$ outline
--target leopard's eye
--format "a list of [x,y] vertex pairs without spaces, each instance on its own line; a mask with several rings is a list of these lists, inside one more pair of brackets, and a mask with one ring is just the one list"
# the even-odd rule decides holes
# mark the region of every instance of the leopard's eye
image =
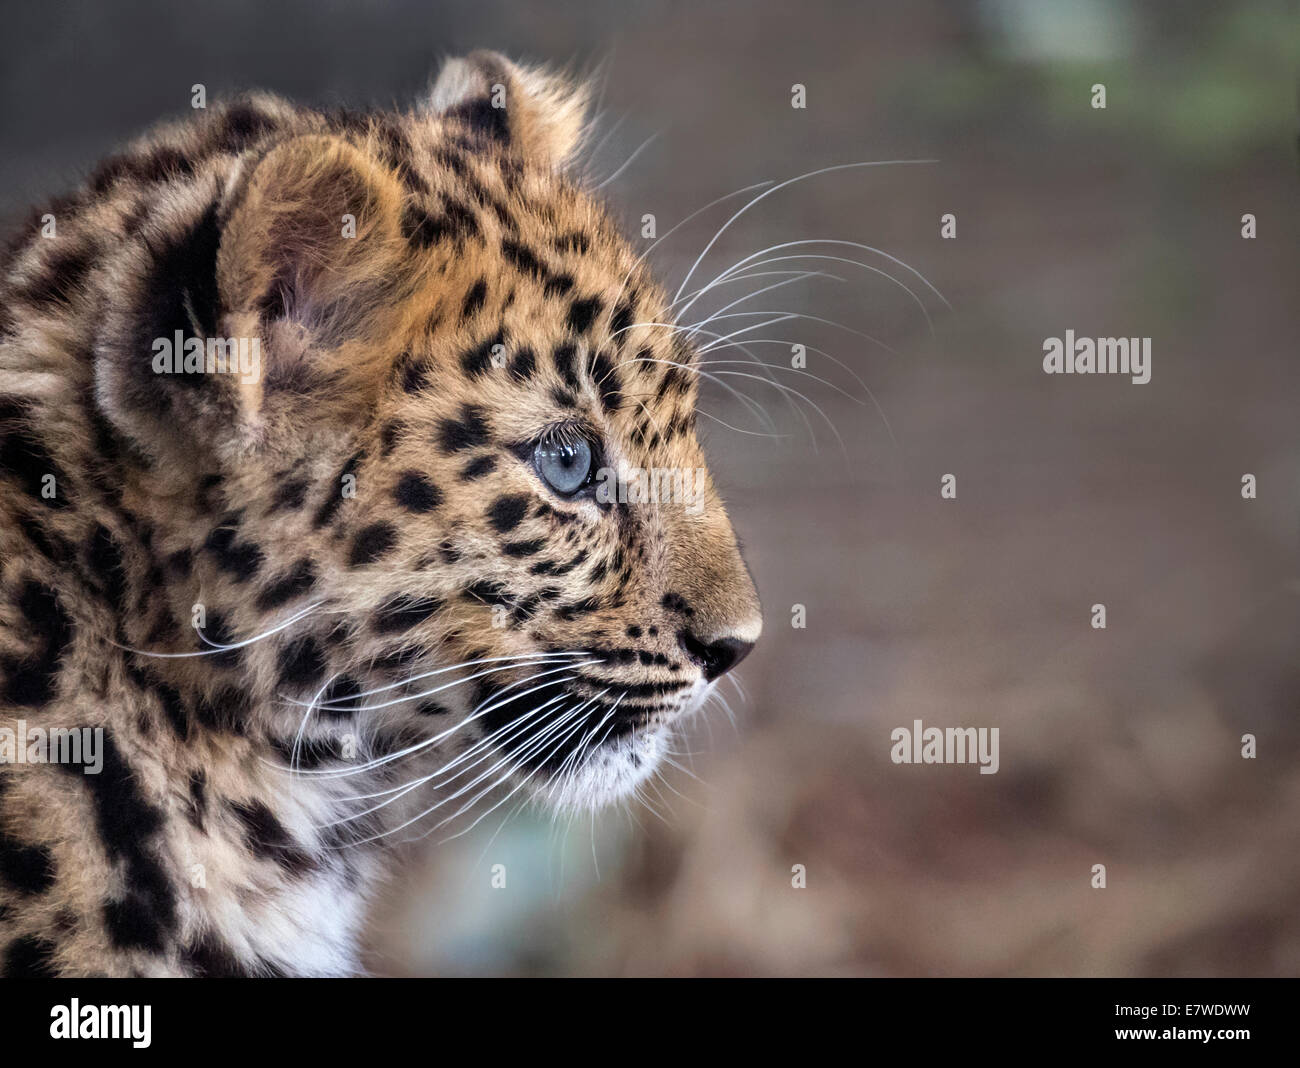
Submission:
[[575,493],[590,481],[592,469],[592,450],[590,444],[580,436],[563,440],[544,440],[537,443],[533,455],[533,462],[540,476],[558,494],[568,496]]

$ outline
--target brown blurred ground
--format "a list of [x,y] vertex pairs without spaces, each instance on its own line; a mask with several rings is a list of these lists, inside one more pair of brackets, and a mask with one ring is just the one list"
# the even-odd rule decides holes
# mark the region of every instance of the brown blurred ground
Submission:
[[[709,199],[748,184],[854,160],[938,158],[938,164],[831,174],[771,196],[726,234],[706,263],[705,280],[737,258],[776,242],[825,236],[873,244],[916,266],[949,297],[951,313],[930,300],[934,337],[903,291],[865,272],[779,291],[756,304],[834,318],[890,342],[897,356],[826,328],[767,331],[830,350],[862,376],[886,414],[802,382],[844,436],[846,455],[814,414],[819,452],[780,396],[744,382],[791,437],[774,443],[708,426],[710,454],[765,601],[766,636],[744,666],[736,730],[716,710],[688,739],[694,775],[671,772],[651,803],[561,828],[533,813],[418,852],[375,916],[370,961],[383,974],[1296,974],[1300,967],[1300,746],[1296,549],[1297,407],[1296,28],[1288,4],[1175,4],[1092,3],[613,5],[257,5],[241,1],[178,18],[151,4],[128,4],[107,35],[92,7],[63,27],[17,26],[5,124],[7,211],[88,163],[131,129],[184,106],[189,84],[266,86],[308,99],[409,99],[439,54],[484,46],[547,61],[607,59],[604,130],[624,116],[591,165],[608,175],[652,132],[661,135],[605,192],[629,225],[653,211],[661,232]],[[1153,337],[1152,383],[1043,375],[1041,342],[1070,328],[1084,334]],[[1001,770],[891,764],[889,731],[914,721],[1001,728]],[[674,285],[726,215],[716,210],[664,244],[655,259]],[[755,426],[740,406],[713,390],[703,407],[733,425]],[[856,391],[850,378],[813,355],[808,368]],[[68,88],[64,54],[82,56],[81,89]],[[957,474],[958,500],[940,501],[939,479]],[[939,216],[957,215],[958,239],[940,240]],[[792,83],[808,86],[808,110],[789,108]],[[1240,499],[1244,472],[1259,477],[1259,500]],[[1093,83],[1108,85],[1107,110],[1087,106]],[[1107,604],[1108,629],[1088,626],[1093,603]],[[1258,239],[1239,237],[1244,212],[1258,216]],[[1240,758],[1244,732],[1258,736],[1258,759]],[[794,603],[808,606],[807,630],[789,627]],[[807,865],[807,890],[790,888],[793,864]],[[1108,888],[1089,888],[1095,863],[1107,865]],[[507,865],[507,889],[489,888],[495,863]]]

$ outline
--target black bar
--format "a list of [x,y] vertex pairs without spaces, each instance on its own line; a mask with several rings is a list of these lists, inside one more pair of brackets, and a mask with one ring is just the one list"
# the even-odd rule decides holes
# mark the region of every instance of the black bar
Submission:
[[[554,980],[489,989],[502,980],[267,980],[222,981],[116,980],[9,982],[3,985],[6,1049],[93,1055],[111,1045],[132,1055],[315,1054],[336,1057],[350,1050],[407,1059],[413,1055],[442,1056],[457,1048],[495,1056],[517,1041],[525,1051],[576,1045],[587,1056],[607,1057],[629,1045],[675,1057],[696,1042],[744,1045],[784,1036],[796,1044],[835,1037],[866,1058],[892,1049],[925,1058],[941,1051],[982,1057],[995,1053],[1120,1052],[1179,1058],[1202,1049],[1234,1065],[1294,1045],[1297,980],[1107,979],[895,979],[831,980],[730,980],[730,990],[718,990],[721,980],[698,980],[689,987],[664,981]],[[82,1028],[88,1007],[119,1005],[149,1009],[148,1047],[136,1048],[132,1038],[52,1038],[51,1029],[68,1017],[75,997]],[[600,1044],[606,1036],[622,1045]]]

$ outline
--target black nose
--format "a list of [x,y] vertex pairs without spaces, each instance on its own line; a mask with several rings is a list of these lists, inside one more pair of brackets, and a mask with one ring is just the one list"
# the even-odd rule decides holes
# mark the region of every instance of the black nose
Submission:
[[690,658],[701,666],[706,680],[712,681],[733,668],[753,649],[755,643],[733,638],[725,638],[706,643],[701,641],[684,629],[679,634],[679,642]]

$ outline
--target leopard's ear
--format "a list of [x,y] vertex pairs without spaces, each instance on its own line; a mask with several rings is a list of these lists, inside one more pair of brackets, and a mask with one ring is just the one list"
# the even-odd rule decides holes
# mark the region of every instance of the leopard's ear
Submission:
[[322,343],[339,342],[352,335],[386,300],[405,247],[400,231],[401,190],[390,172],[343,140],[325,135],[310,135],[282,143],[260,160],[230,209],[223,227],[217,263],[217,281],[222,309],[231,316],[254,317],[263,332],[272,329],[278,320],[287,320]]
[[365,337],[382,334],[396,302],[394,288],[404,274],[400,269],[407,248],[400,229],[402,191],[391,172],[348,143],[325,134],[299,137],[278,146],[258,163],[224,224],[217,262],[217,283],[227,331],[262,337],[266,362],[260,388],[245,392],[244,407],[260,407],[262,390],[282,386],[302,391],[332,367],[318,367],[324,353],[347,345],[351,365],[358,361],[353,349],[365,352]]
[[590,91],[585,83],[539,67],[523,67],[493,51],[476,51],[465,57],[446,60],[426,102],[430,111],[458,119],[479,132],[506,143],[526,159],[557,169],[573,158],[585,134]]
[[198,205],[179,197],[161,202],[142,234],[129,272],[123,272],[117,306],[106,309],[96,387],[104,411],[121,431],[148,452],[174,454],[177,436],[194,435],[241,444],[263,440],[268,426],[298,405],[319,413],[326,392],[376,380],[376,370],[391,354],[373,340],[388,335],[407,304],[398,290],[409,277],[400,222],[402,189],[393,173],[338,137],[310,134],[273,147],[220,201]]

